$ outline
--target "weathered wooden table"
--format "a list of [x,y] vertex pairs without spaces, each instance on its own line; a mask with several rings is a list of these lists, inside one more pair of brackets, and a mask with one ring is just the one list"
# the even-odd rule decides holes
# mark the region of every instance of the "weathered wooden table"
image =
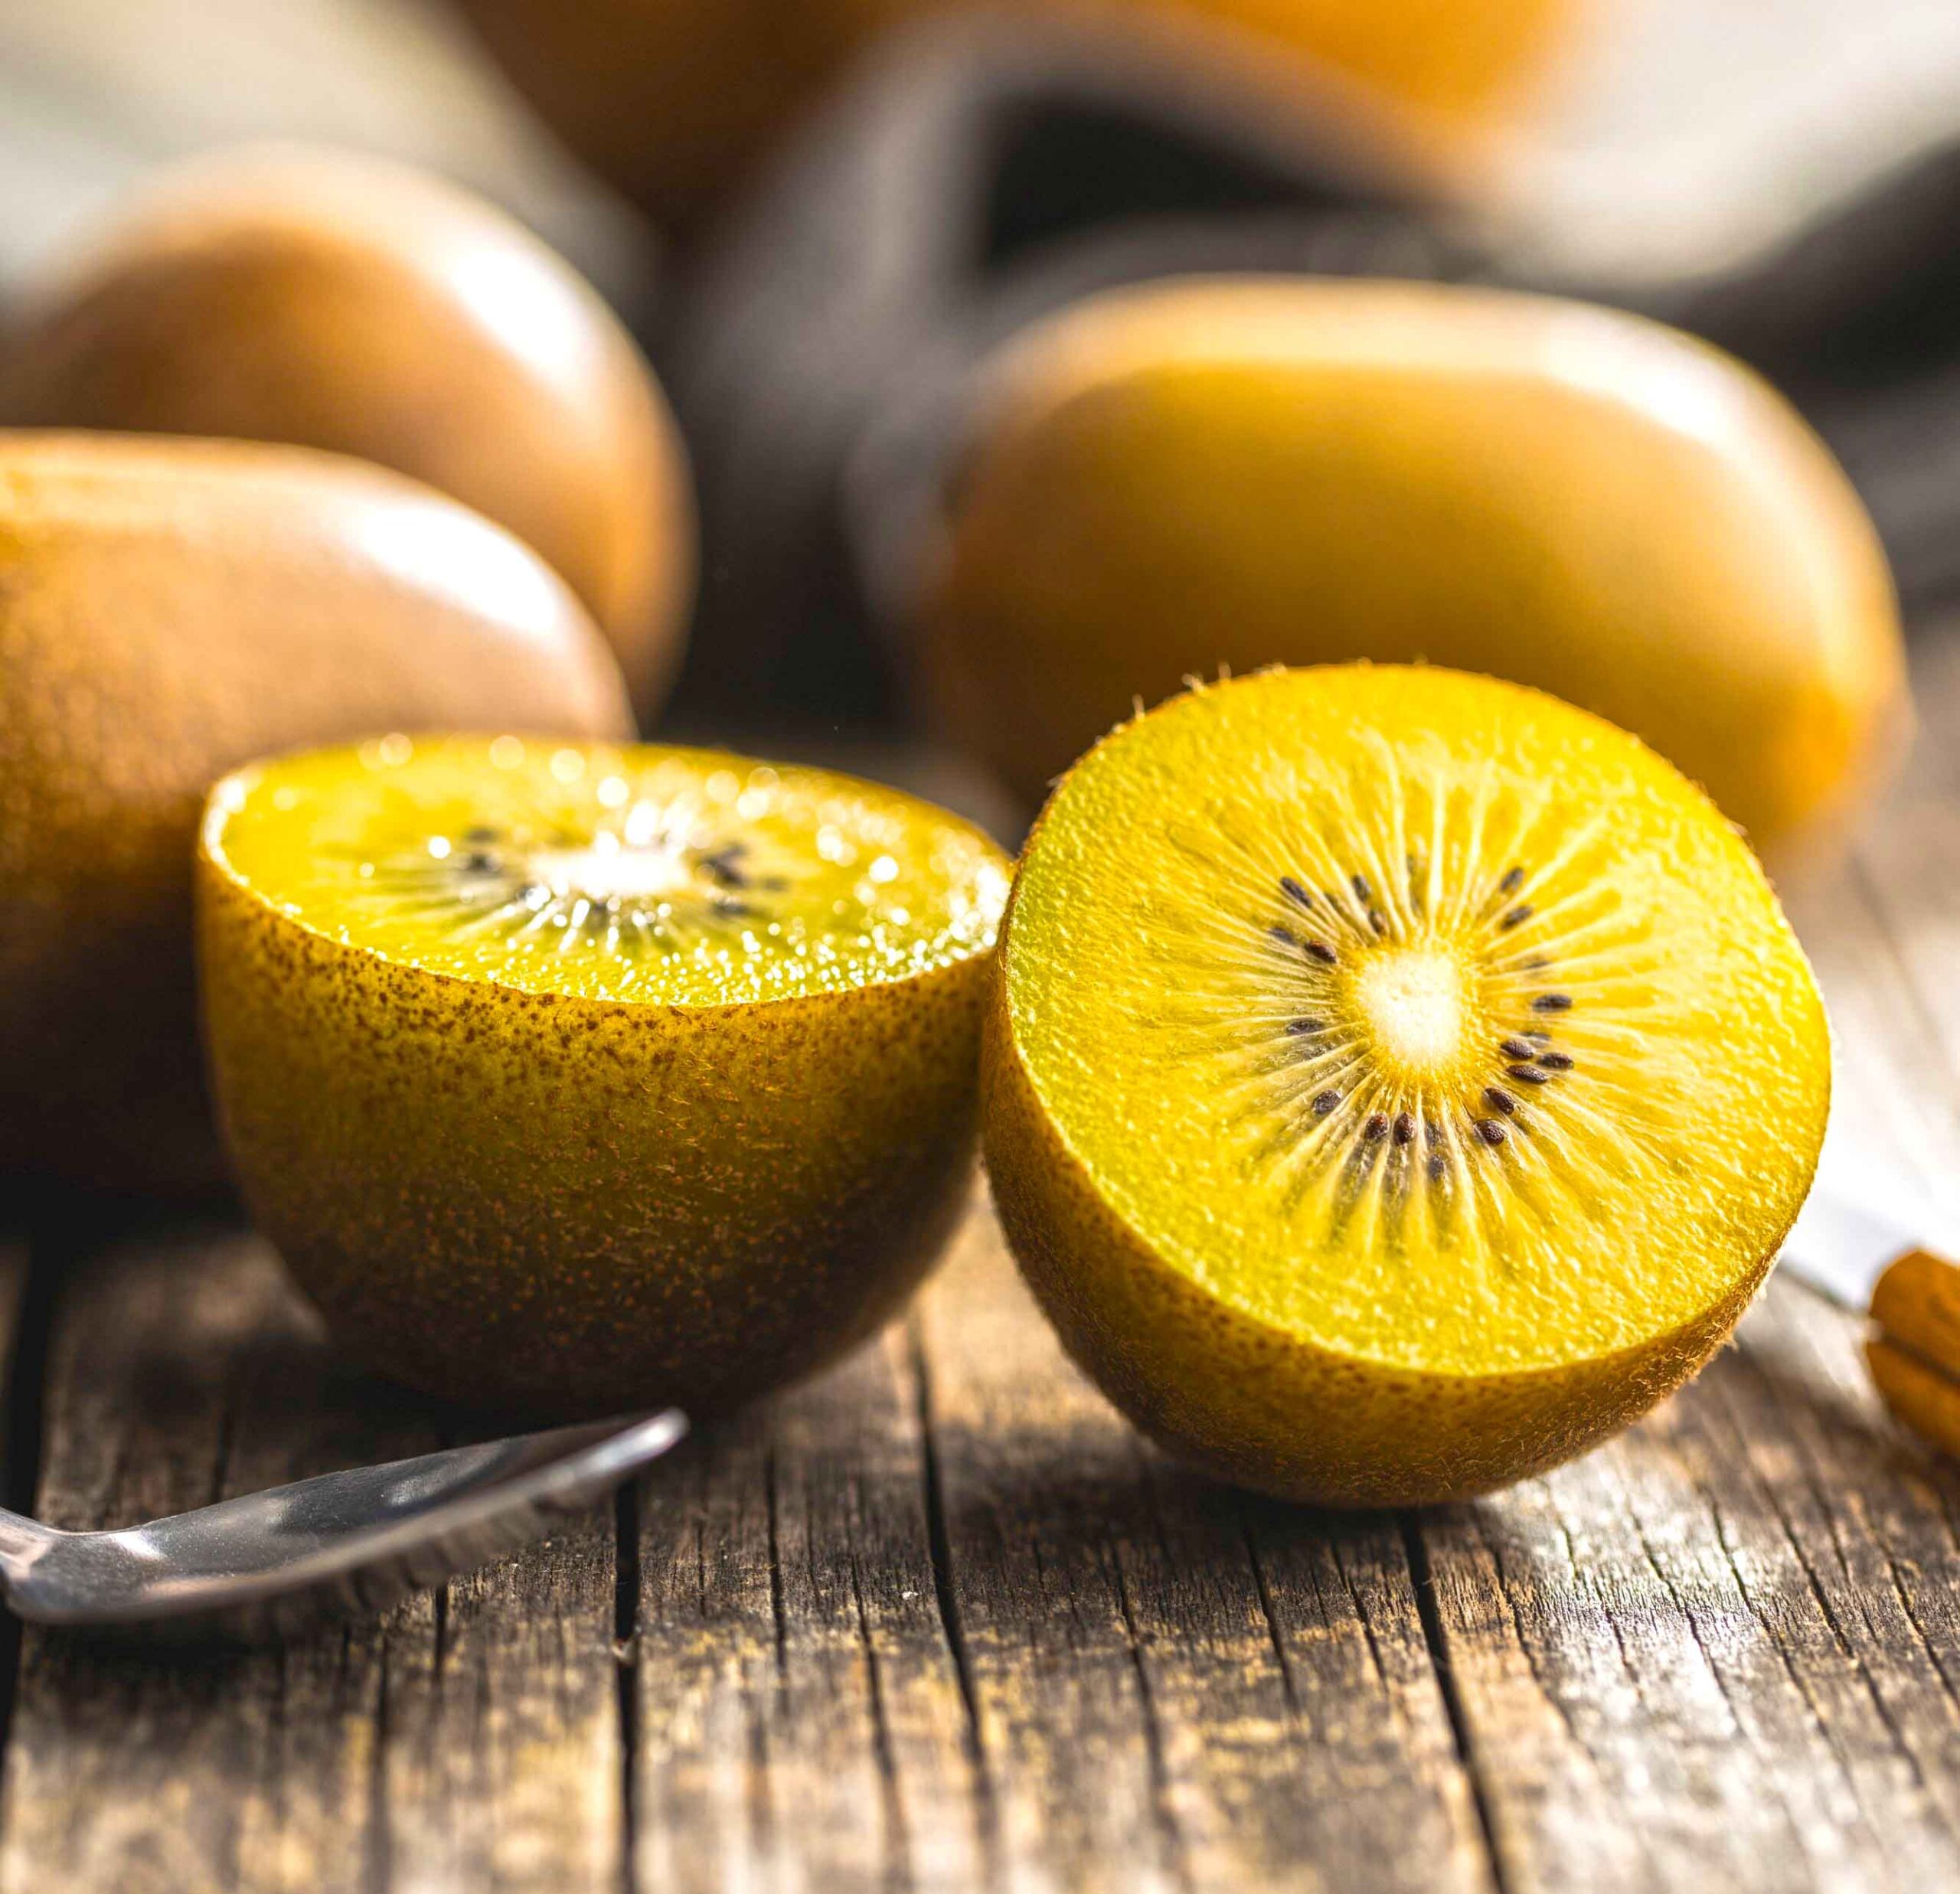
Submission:
[[[136,1657],[31,1631],[6,1645],[0,1885],[10,1894],[211,1889],[1927,1889],[1960,1884],[1960,1478],[1888,1427],[1861,1377],[1856,1324],[1779,1283],[1744,1324],[1740,1344],[1646,1425],[1583,1462],[1487,1502],[1406,1517],[1318,1516],[1209,1486],[1154,1455],[1065,1364],[1015,1280],[979,1197],[953,1259],[910,1317],[832,1376],[701,1437],[605,1519],[373,1624],[261,1655]],[[263,1243],[234,1227],[175,1226],[89,1238],[70,1221],[5,1252],[13,1356],[7,1461],[11,1498],[67,1526],[119,1523],[305,1473],[436,1445],[428,1418],[335,1366]],[[1925,728],[1909,776],[1844,870],[1795,903],[1835,1004],[1847,1122],[1937,1184],[1960,1153],[1960,627],[1918,650]]]

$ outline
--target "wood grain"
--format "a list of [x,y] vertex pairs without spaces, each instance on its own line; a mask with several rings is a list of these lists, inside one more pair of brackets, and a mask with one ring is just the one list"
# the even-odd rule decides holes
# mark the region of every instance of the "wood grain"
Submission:
[[[262,1654],[139,1653],[30,1630],[24,1640],[0,1801],[0,1888],[149,1890],[505,1887],[549,1889],[618,1886],[620,1821],[613,1704],[611,1536],[602,1526],[368,1625]],[[40,1516],[70,1528],[127,1523],[337,1466],[411,1454],[441,1444],[431,1420],[391,1393],[337,1366],[263,1244],[234,1230],[177,1229],[119,1244],[81,1263],[59,1307],[48,1360]]]
[[679,1890],[729,1887],[965,1889],[981,1884],[987,1841],[983,1796],[953,1653],[939,1619],[929,1533],[919,1391],[906,1330],[897,1327],[829,1377],[704,1435],[687,1457],[655,1473],[642,1494],[637,1657],[637,1858],[642,1887]]
[[965,1664],[995,1817],[1002,1883],[1014,1889],[1472,1888],[1488,1885],[1468,1784],[1453,1750],[1396,1521],[1387,1517],[1331,1518],[1249,1500],[1174,1468],[1141,1442],[1069,1366],[1008,1268],[990,1213],[972,1219],[949,1269],[926,1295],[920,1315],[950,1606]]

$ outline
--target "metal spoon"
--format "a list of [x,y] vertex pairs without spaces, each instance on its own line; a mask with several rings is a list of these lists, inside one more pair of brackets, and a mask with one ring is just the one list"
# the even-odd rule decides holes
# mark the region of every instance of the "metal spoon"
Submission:
[[331,1473],[119,1530],[64,1532],[0,1508],[0,1596],[21,1618],[41,1624],[76,1627],[166,1628],[180,1634],[253,1638],[289,1634],[325,1616],[379,1612],[413,1591],[432,1587],[541,1536],[558,1521],[580,1513],[675,1445],[688,1431],[684,1416],[672,1410],[628,1422],[611,1421],[465,1446],[377,1466]]

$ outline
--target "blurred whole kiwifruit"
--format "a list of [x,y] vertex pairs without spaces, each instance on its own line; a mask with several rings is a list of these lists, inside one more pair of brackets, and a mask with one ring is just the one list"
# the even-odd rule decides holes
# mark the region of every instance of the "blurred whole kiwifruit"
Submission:
[[172,168],[139,191],[28,291],[0,353],[0,423],[279,441],[354,456],[409,475],[466,503],[533,546],[579,595],[615,647],[642,717],[656,711],[678,658],[694,570],[693,507],[685,458],[664,396],[633,341],[596,293],[557,255],[494,206],[429,174],[390,160],[307,148],[260,147],[210,154]]
[[190,937],[195,826],[205,792],[225,770],[266,751],[377,733],[481,725],[580,736],[625,735],[632,718],[617,665],[588,616],[559,578],[508,533],[439,494],[372,465],[306,450],[258,444],[0,432],[0,1171],[41,1171],[120,1187],[197,1190],[222,1175],[200,1077]]
[[[908,21],[965,10],[950,0],[467,0],[464,8],[513,81],[575,151],[668,223],[686,227],[746,181],[786,130],[870,44]],[[1352,90],[1359,103],[1388,107],[1389,122],[1440,156],[1469,145],[1514,109],[1569,9],[1565,0],[1010,0],[991,11],[1103,31],[1125,49],[1158,45],[1168,58],[1289,100],[1300,83]]]
[[1187,678],[1277,664],[1426,661],[1538,687],[1635,732],[1704,786],[1759,847],[1780,855],[1851,809],[1900,747],[1909,724],[1904,655],[1894,592],[1875,530],[1846,478],[1809,427],[1766,383],[1717,349],[1644,318],[1551,298],[1428,283],[1278,278],[1183,279],[1094,296],[1016,338],[977,379],[960,459],[909,578],[913,657],[941,724],[1032,804],[1053,778],[1137,704],[1162,701]]

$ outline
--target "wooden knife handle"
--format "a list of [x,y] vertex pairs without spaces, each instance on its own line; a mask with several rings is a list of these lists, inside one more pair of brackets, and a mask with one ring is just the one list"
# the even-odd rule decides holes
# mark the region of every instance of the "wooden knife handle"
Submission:
[[1942,1452],[1960,1458],[1960,1267],[1929,1252],[1914,1249],[1890,1264],[1877,1284],[1870,1307],[1875,1329],[1866,1343],[1867,1360],[1874,1383],[1888,1408],[1899,1421]]

